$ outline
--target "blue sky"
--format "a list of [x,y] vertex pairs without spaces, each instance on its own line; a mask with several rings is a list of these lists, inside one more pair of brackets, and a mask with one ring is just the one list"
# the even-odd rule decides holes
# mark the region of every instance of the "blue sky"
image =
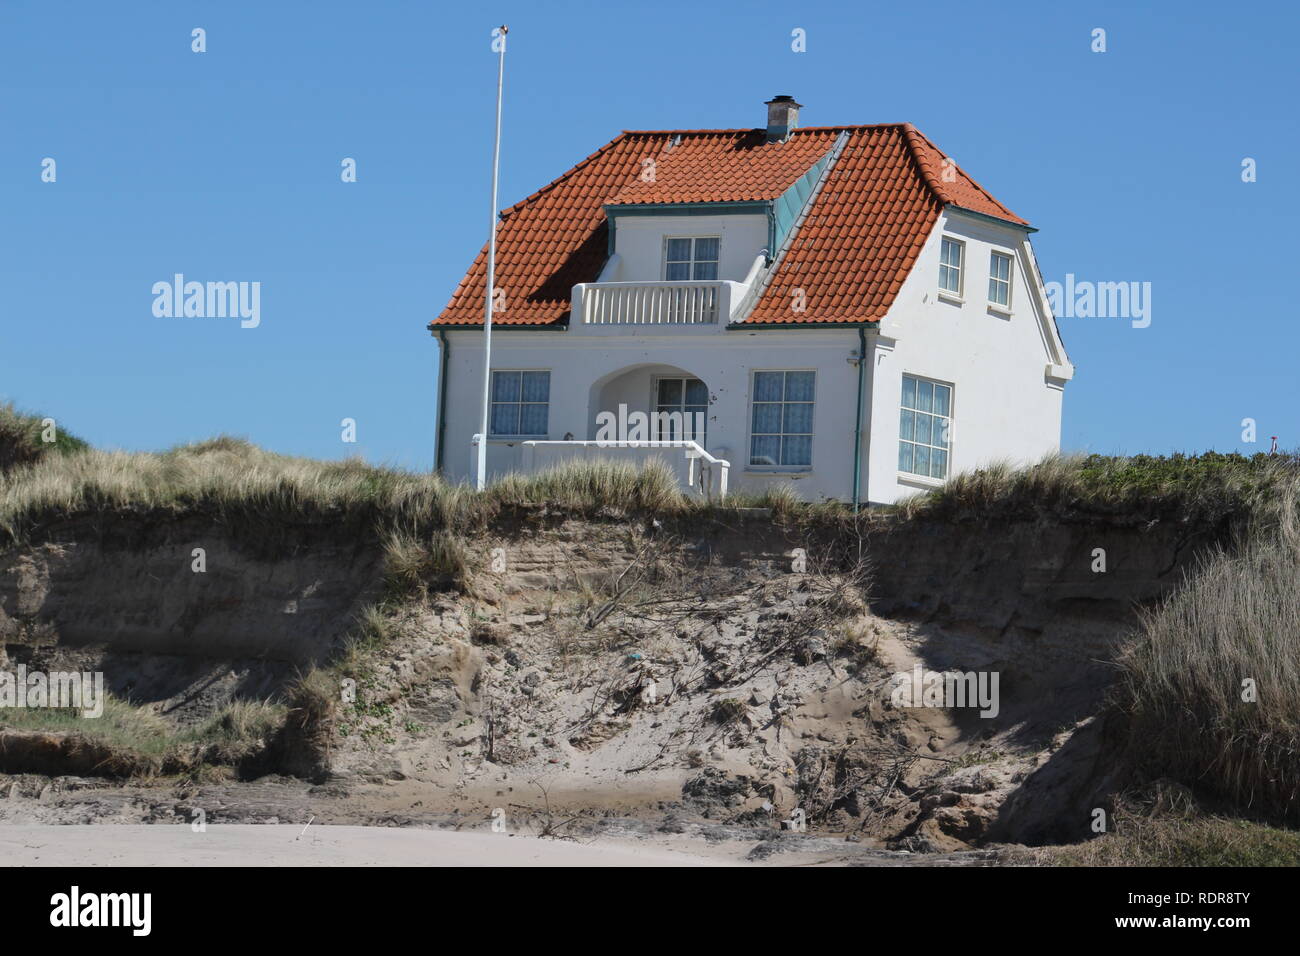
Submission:
[[[1297,73],[1292,47],[1300,18],[1291,4],[1012,3],[565,3],[435,4],[427,2],[87,2],[1,0],[0,30],[0,398],[50,415],[99,446],[148,450],[228,432],[287,453],[430,467],[434,454],[437,348],[424,326],[443,306],[486,235],[495,66],[488,31],[500,21],[510,24],[500,206],[520,199],[626,128],[750,127],[764,122],[763,100],[787,92],[804,104],[803,125],[912,121],[996,196],[1039,228],[1034,243],[1045,278],[1151,282],[1151,326],[1135,329],[1127,319],[1061,318],[1061,329],[1078,373],[1066,394],[1063,448],[1114,452],[1266,449],[1273,433],[1285,448],[1300,445],[1295,366],[1300,330],[1281,292],[1296,272]],[[151,286],[180,272],[192,279],[260,281],[261,325],[243,330],[237,320],[155,318]],[[1261,442],[1242,445],[1240,421],[1256,418]],[[357,444],[341,443],[339,421],[357,420]],[[207,30],[207,53],[191,52],[192,28]],[[357,160],[357,183],[340,181],[343,158]],[[1241,182],[1243,158],[1257,161],[1257,182]],[[41,182],[43,158],[56,160],[57,182]],[[1106,53],[1091,52],[1093,29],[1106,29]],[[791,51],[793,29],[806,31],[807,52]]]

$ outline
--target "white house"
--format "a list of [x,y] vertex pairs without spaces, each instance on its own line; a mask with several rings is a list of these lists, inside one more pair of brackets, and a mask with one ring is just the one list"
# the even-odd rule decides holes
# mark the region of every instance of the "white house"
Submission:
[[[494,299],[488,477],[536,467],[570,455],[686,457],[680,447],[638,451],[577,445],[604,439],[696,440],[710,458],[727,461],[731,489],[753,491],[790,481],[803,498],[886,503],[992,460],[1030,461],[1058,448],[1064,385],[1073,375],[1030,244],[1031,227],[990,195],[910,124],[797,128],[799,104],[782,95],[768,102],[767,128],[624,132],[555,180],[500,214]],[[484,247],[443,312],[428,326],[441,343],[438,465],[451,479],[471,478],[481,414],[486,263]],[[704,435],[682,433],[702,417]]]

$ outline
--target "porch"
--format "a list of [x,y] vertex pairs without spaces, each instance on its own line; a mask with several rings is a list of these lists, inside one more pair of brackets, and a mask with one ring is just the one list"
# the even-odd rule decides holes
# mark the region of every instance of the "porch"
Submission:
[[[545,396],[539,391],[529,397],[538,412],[530,417],[542,423],[539,433],[503,436],[495,426],[510,415],[496,415],[498,403],[513,414],[512,403],[494,401],[492,421],[494,427],[488,438],[488,479],[510,472],[527,474],[568,462],[614,461],[642,466],[655,459],[669,469],[683,489],[714,500],[728,493],[730,466],[726,448],[710,449],[710,417],[712,397],[706,383],[682,367],[663,363],[639,363],[618,368],[585,385],[548,379]],[[471,463],[476,462],[478,436],[474,436]]]

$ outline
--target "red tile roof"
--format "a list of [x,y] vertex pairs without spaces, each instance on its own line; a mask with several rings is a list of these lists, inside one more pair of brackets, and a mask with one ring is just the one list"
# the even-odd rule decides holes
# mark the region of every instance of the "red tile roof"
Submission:
[[[775,199],[832,148],[842,131],[848,139],[757,305],[745,320],[749,324],[792,324],[877,321],[887,312],[944,206],[950,204],[1019,225],[1028,224],[998,202],[910,124],[797,129],[786,142],[766,143],[763,130],[626,131],[548,185],[503,211],[498,231],[496,285],[505,292],[505,308],[494,315],[494,325],[547,326],[567,321],[572,285],[597,279],[607,255],[606,204],[754,201]],[[432,326],[481,325],[486,283],[486,245]],[[806,310],[796,313],[790,308],[795,289],[802,289]],[[652,182],[642,177],[646,159],[654,159]]]
[[[812,167],[832,147],[834,134],[793,136],[788,142],[768,141],[765,130],[727,130],[690,133],[637,133],[648,146],[637,177],[609,201],[613,204],[739,202],[775,199]],[[675,146],[672,138],[681,135]]]

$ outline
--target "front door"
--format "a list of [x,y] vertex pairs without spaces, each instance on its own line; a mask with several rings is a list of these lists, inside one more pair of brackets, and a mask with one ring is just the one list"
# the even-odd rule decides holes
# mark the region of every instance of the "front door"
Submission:
[[707,388],[702,381],[689,377],[661,377],[656,380],[653,401],[656,413],[653,417],[653,440],[693,440],[706,449],[706,434],[709,397]]

